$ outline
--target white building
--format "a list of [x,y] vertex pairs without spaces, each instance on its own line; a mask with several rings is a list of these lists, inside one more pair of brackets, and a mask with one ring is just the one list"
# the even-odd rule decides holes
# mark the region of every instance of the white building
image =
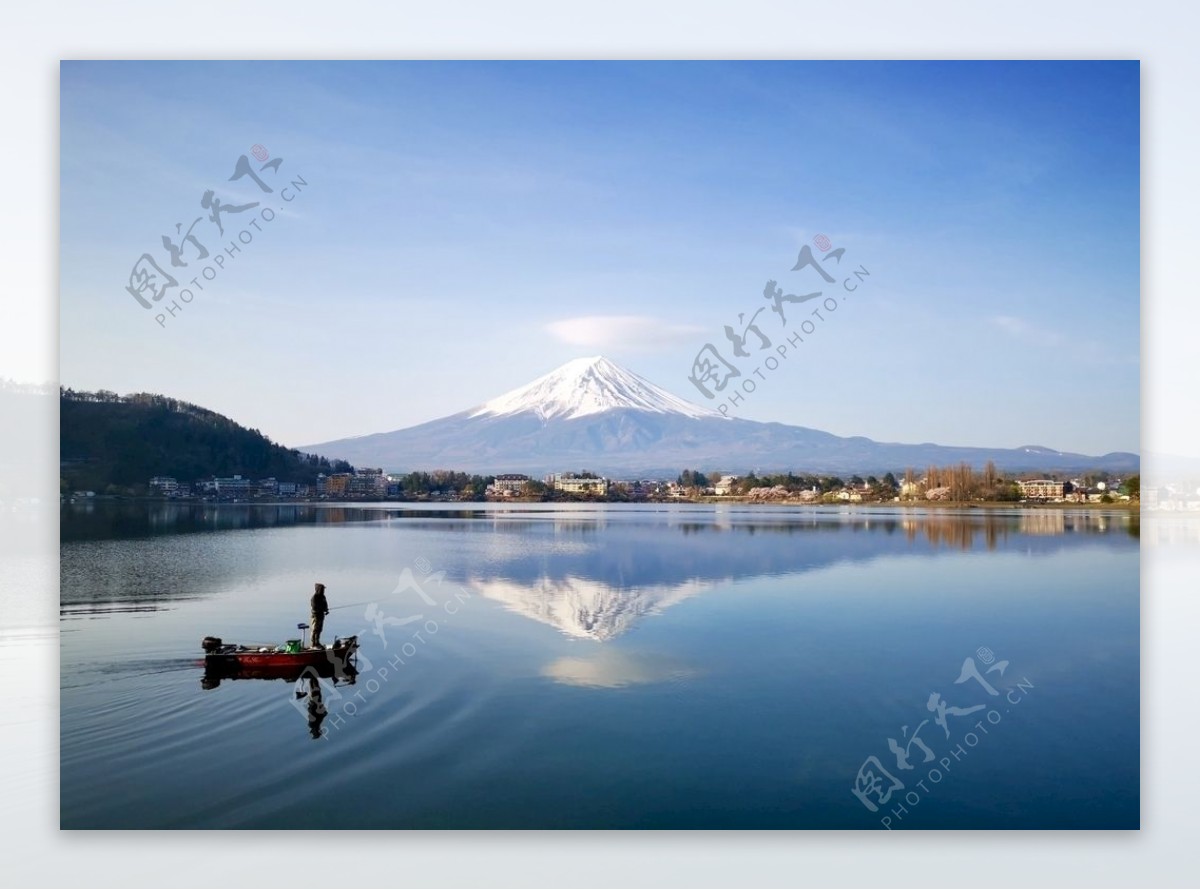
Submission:
[[1022,496],[1026,498],[1053,500],[1062,500],[1064,495],[1064,483],[1047,479],[1030,480],[1017,481]]
[[492,488],[495,493],[502,496],[512,496],[519,495],[523,492],[525,484],[530,481],[530,477],[523,474],[501,474],[494,477]]
[[738,477],[730,475],[724,475],[713,485],[713,493],[718,496],[727,496],[731,494],[738,479]]
[[585,477],[567,474],[554,477],[554,489],[570,493],[585,494],[606,494],[608,489],[608,480],[603,478]]
[[231,496],[235,497],[248,495],[251,487],[250,480],[244,478],[240,475],[235,475],[231,477],[218,477],[213,480],[216,492],[222,497]]

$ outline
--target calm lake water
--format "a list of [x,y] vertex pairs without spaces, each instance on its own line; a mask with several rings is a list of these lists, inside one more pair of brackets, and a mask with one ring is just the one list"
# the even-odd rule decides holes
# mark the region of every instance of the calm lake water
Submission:
[[[66,828],[813,828],[971,828],[1136,828],[1139,823],[1139,524],[1126,511],[789,508],[762,506],[486,505],[226,506],[95,503],[64,506],[61,530],[61,825]],[[308,682],[238,678],[205,684],[200,639],[278,643],[299,635],[314,580],[326,583],[331,607],[324,637],[358,633],[363,644],[354,683],[325,681],[316,707]]]

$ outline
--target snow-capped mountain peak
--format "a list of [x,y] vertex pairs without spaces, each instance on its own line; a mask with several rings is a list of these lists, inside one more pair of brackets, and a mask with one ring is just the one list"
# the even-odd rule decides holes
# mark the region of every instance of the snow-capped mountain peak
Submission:
[[641,377],[619,366],[601,355],[571,361],[526,385],[497,397],[472,410],[469,417],[500,416],[531,412],[544,419],[572,419],[615,409],[632,409],[662,414],[675,414],[693,418],[722,418],[721,413],[691,403],[673,395]]

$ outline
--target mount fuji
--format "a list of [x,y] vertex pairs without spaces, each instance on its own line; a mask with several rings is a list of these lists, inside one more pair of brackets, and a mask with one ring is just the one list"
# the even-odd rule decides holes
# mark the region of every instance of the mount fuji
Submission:
[[602,356],[573,360],[530,383],[456,414],[404,429],[301,446],[301,450],[341,458],[359,466],[381,466],[388,472],[445,469],[491,474],[519,471],[533,475],[586,469],[612,476],[673,477],[685,468],[736,473],[792,470],[811,473],[877,473],[966,461],[979,468],[991,459],[1002,471],[1047,471],[1104,470],[1121,473],[1138,470],[1139,456],[1118,451],[1098,457],[1060,452],[1036,445],[1013,449],[881,443],[862,437],[845,438],[810,428],[731,418],[678,397]]
[[489,401],[469,412],[469,417],[508,416],[529,412],[546,421],[553,419],[574,419],[618,409],[630,409],[657,414],[675,414],[697,419],[711,418],[726,419],[719,412],[699,407],[675,396],[601,356],[573,360],[531,383]]

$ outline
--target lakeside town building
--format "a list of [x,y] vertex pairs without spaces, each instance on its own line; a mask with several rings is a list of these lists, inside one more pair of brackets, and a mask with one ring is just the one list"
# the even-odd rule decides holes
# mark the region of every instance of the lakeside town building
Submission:
[[1038,479],[1036,480],[1018,480],[1018,486],[1022,497],[1034,499],[1053,500],[1061,500],[1064,496],[1064,482],[1047,479]]

